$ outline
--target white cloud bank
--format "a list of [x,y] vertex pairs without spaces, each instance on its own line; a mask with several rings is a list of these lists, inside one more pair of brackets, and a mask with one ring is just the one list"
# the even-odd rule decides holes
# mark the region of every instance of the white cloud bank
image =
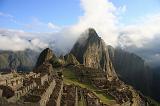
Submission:
[[21,31],[22,30],[16,30],[4,29],[0,29],[0,49],[3,50],[8,50],[19,51],[24,50],[28,48],[36,50],[41,49],[49,46],[48,45],[48,44],[44,42],[41,38],[37,37],[41,34],[37,33],[34,33],[34,34]]
[[[127,50],[134,52],[145,58],[148,62],[153,63],[157,63],[158,60],[160,62],[159,54],[160,54],[159,44],[160,45],[159,41],[160,39],[160,13],[159,13],[142,18],[144,19],[137,20],[137,23],[131,25],[127,25],[122,27],[122,23],[118,22],[121,17],[122,12],[124,14],[127,10],[127,6],[116,7],[111,1],[107,0],[80,0],[81,4],[81,8],[83,9],[84,13],[83,15],[79,17],[79,21],[75,24],[70,26],[61,28],[53,23],[49,22],[45,24],[36,20],[34,21],[35,23],[29,24],[27,28],[31,28],[35,26],[37,28],[41,27],[43,30],[44,26],[53,29],[54,33],[27,33],[19,31],[15,32],[11,31],[4,31],[0,30],[1,35],[0,36],[0,44],[1,42],[0,49],[22,50],[26,48],[42,48],[47,47],[52,43],[53,48],[55,48],[61,51],[65,52],[69,50],[73,45],[82,32],[84,32],[87,28],[91,27],[96,29],[97,32],[107,44],[109,44],[113,46],[121,46]],[[9,37],[8,36],[4,36],[3,37],[2,32],[8,33],[10,32]],[[55,33],[55,29],[57,30]],[[27,41],[30,40],[31,38],[31,41]],[[36,23],[36,25],[32,25],[35,24]]]
[[160,61],[160,55],[159,57],[160,51],[160,46],[159,48],[160,42],[160,13],[159,13],[157,14],[156,14],[144,17],[142,19],[138,20],[136,24],[132,25],[129,25],[124,27],[120,30],[121,32],[121,33],[118,38],[118,44],[122,47],[129,51],[133,52],[141,56],[142,57],[153,66],[158,65],[160,65],[159,63]]
[[80,16],[79,22],[74,26],[74,30],[81,32],[82,32],[88,28],[90,27],[95,28],[98,34],[104,39],[107,44],[110,44],[115,45],[116,41],[117,33],[117,25],[118,19],[116,15],[117,8],[110,2],[107,0],[81,0],[81,6],[84,11],[84,15],[82,16]]
[[144,47],[145,47],[146,44],[155,38],[155,37],[160,36],[160,13],[158,14],[157,14],[150,16],[145,17],[137,22],[136,24],[132,25],[124,26],[121,30],[121,34],[119,38],[119,39],[123,40],[122,45],[126,46],[130,46],[134,45],[139,48]]

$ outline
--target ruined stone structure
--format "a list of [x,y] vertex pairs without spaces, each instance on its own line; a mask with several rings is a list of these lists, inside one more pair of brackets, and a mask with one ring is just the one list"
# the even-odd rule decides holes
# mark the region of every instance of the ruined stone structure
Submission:
[[0,85],[8,86],[15,90],[16,90],[23,86],[23,77],[20,75],[14,72],[12,73],[1,75],[0,76]]
[[[20,97],[24,96],[27,92],[37,86],[37,84],[33,81],[30,80],[26,81],[27,79],[24,78],[26,77],[22,77],[24,76],[17,73],[8,73],[10,74],[0,75],[3,77],[0,77],[5,79],[2,80],[1,81],[3,82],[0,82],[1,83],[0,87],[1,85],[1,90],[2,94],[1,97],[7,98],[6,101],[6,106],[9,103],[14,103],[20,99]],[[6,83],[4,83],[4,80],[5,80]],[[11,92],[13,92],[12,96],[11,93]],[[8,89],[7,91],[5,90]],[[31,76],[30,74],[29,76]],[[4,103],[3,105],[5,105]],[[11,96],[8,96],[9,95]]]
[[63,91],[63,84],[62,80],[56,80],[56,84],[55,88],[52,93],[50,97],[49,102],[48,101],[47,106],[62,106],[60,105],[61,103],[61,98]]
[[63,89],[63,93],[62,100],[63,98],[61,105],[64,106],[78,106],[78,99],[77,86],[71,85],[65,85]]

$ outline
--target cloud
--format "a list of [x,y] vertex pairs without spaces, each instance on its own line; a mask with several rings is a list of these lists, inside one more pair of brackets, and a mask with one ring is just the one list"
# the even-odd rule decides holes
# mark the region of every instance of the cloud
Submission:
[[56,25],[51,22],[48,23],[48,28],[58,31],[60,30],[60,27]]
[[123,37],[127,36],[129,37],[131,41],[130,43],[135,45],[138,47],[144,47],[147,42],[148,44],[148,40],[154,39],[157,35],[158,37],[160,33],[160,14],[156,14],[154,15],[148,16],[143,18],[143,19],[138,21],[137,23],[132,25],[128,25],[123,28],[122,29],[122,35],[120,36],[125,36]]
[[116,40],[117,32],[117,27],[118,19],[116,15],[117,8],[110,2],[107,0],[80,0],[81,2],[81,6],[84,12],[83,16],[81,16],[79,17],[79,21],[75,26],[74,24],[73,29],[77,32],[81,32],[81,33],[85,30],[90,27],[95,28],[97,32],[104,40],[107,44],[110,44],[115,45],[117,38]]
[[1,17],[5,20],[9,21],[13,23],[19,24],[19,23],[15,18],[13,15],[7,13],[1,12],[0,13],[0,17]]
[[54,24],[55,23],[49,22],[44,22],[39,20],[38,18],[34,17],[33,17],[31,22],[27,24],[25,24],[23,25],[24,29],[25,30],[29,30],[31,32],[56,32],[60,30],[62,28],[60,27],[59,26]]
[[21,29],[22,30],[28,31],[31,32],[56,32],[60,30],[61,28],[61,27],[57,25],[52,22],[44,22],[40,20],[36,17],[31,17],[31,22],[28,23],[22,22],[16,19],[13,15],[1,12],[0,13],[0,17],[2,22],[5,21],[9,22],[10,23],[15,25],[16,26],[18,25]]
[[1,12],[0,11],[0,16],[4,17],[13,18],[15,17],[10,14],[5,13]]
[[1,41],[0,48],[2,50],[11,50],[16,51],[28,49],[28,48],[36,50],[42,49],[48,47],[48,43],[47,43],[43,40],[41,39],[40,34],[36,33],[28,33],[21,30],[14,30],[4,29],[0,29],[0,43]]
[[123,6],[119,8],[122,13],[124,13],[128,10],[127,9],[126,5],[123,5]]
[[121,15],[125,13],[127,10],[127,6],[125,5],[118,7],[117,14]]
[[[159,44],[160,38],[160,13],[156,13],[158,14],[151,15],[144,17],[137,21],[137,23],[130,25],[125,26],[121,29],[120,34],[120,36],[118,38],[118,42],[119,46],[120,46],[127,50],[135,53],[139,55],[145,59],[148,62],[152,65],[157,65],[159,64],[160,60],[159,56],[156,55],[160,53],[160,47],[159,49],[160,42]],[[157,62],[158,60],[159,62]]]
[[156,38],[160,36],[160,12],[159,14],[149,15],[151,16],[144,17],[135,24],[125,26],[120,29],[119,43],[122,46],[136,46],[138,48],[144,48],[146,45],[147,44]]
[[38,48],[36,47],[40,48],[44,48],[48,47],[48,44],[44,42],[37,38],[31,40],[31,46],[32,44],[34,48],[35,47]]
[[0,48],[3,50],[22,50],[26,49],[29,45],[27,41],[26,43],[26,40],[21,39],[17,37],[12,37],[0,36],[1,37],[0,41],[1,43]]

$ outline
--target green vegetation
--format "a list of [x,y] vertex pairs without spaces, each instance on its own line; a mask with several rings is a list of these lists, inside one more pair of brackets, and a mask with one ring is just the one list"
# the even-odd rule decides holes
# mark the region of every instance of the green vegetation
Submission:
[[[73,84],[79,86],[83,88],[86,88],[90,90],[99,98],[100,98],[100,100],[104,103],[108,105],[115,104],[116,102],[117,101],[113,100],[113,98],[107,95],[102,91],[99,90],[90,84],[86,83],[83,83],[79,81],[78,80],[74,73],[70,70],[69,69],[65,69],[62,73],[63,73],[64,79],[64,83],[68,85]],[[84,101],[83,100],[79,102],[79,104],[83,104]]]

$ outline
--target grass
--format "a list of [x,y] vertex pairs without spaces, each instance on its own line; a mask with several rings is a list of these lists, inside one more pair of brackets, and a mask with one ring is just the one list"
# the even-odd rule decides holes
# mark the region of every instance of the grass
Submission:
[[[78,80],[74,73],[70,70],[69,69],[65,69],[62,73],[63,73],[64,79],[64,83],[68,85],[72,84],[77,85],[83,88],[86,88],[90,90],[104,103],[108,105],[116,104],[116,102],[117,101],[113,100],[113,98],[107,95],[102,91],[100,91],[96,88],[90,84],[86,83],[83,83],[79,81]],[[84,106],[82,105],[84,101],[81,101],[79,102],[81,106]]]

